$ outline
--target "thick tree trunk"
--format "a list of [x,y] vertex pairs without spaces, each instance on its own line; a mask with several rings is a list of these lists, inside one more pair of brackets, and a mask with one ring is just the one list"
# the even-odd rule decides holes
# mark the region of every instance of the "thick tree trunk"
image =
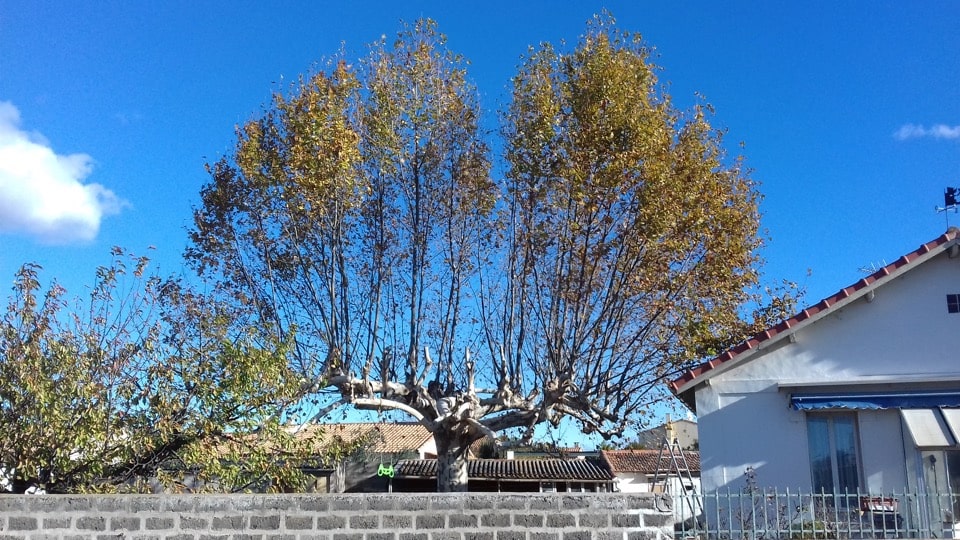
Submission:
[[433,434],[437,445],[438,457],[437,492],[468,492],[468,466],[467,462],[468,450],[472,440],[468,433],[462,433],[454,431],[439,431]]

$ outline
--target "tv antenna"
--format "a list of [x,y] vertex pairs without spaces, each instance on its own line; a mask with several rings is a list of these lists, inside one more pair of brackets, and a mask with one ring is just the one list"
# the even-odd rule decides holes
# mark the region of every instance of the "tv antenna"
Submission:
[[944,206],[942,207],[937,206],[935,209],[938,213],[943,212],[946,218],[948,229],[949,227],[949,216],[948,212],[951,210],[956,214],[960,208],[960,204],[958,204],[958,197],[960,197],[960,188],[954,187],[946,187],[944,194]]

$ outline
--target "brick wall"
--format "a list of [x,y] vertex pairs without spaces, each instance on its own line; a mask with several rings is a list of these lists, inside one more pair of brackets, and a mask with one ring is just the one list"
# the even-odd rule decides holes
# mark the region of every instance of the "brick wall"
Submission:
[[587,494],[498,494],[494,493],[426,494],[392,494],[121,496],[0,496],[0,540],[65,539],[90,539],[103,540],[112,538],[190,540],[298,540],[639,540],[671,538],[673,527],[669,498],[648,494],[591,493]]

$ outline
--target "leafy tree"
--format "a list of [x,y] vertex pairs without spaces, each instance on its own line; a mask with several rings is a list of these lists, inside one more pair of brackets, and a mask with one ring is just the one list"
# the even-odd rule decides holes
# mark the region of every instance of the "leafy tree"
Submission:
[[[281,341],[292,340],[288,362],[317,390],[333,388],[343,404],[410,413],[432,432],[439,445],[439,490],[466,489],[466,449],[475,440],[517,427],[529,441],[536,425],[572,417],[586,431],[615,437],[644,408],[665,396],[661,382],[711,350],[741,336],[751,328],[739,315],[758,279],[758,191],[739,159],[725,157],[721,132],[710,126],[708,105],[684,113],[676,110],[656,80],[656,71],[639,36],[618,31],[609,16],[597,17],[571,53],[546,45],[531,50],[514,80],[513,98],[503,117],[504,180],[495,182],[475,90],[466,80],[464,60],[450,51],[431,20],[405,26],[391,45],[382,39],[356,67],[341,58],[294,87],[288,96],[278,93],[265,113],[238,129],[235,151],[210,167],[187,255],[202,275],[217,276],[238,303],[252,305]],[[761,313],[775,319],[776,308]]]
[[311,439],[299,438],[284,428],[285,416],[300,398],[301,384],[289,370],[283,345],[241,329],[242,314],[170,280],[146,276],[147,258],[128,258],[117,249],[113,265],[100,268],[88,301],[73,305],[66,300],[66,291],[55,283],[42,293],[38,265],[22,266],[0,324],[0,434],[0,476],[15,493],[34,487],[51,492],[109,491],[137,491],[165,489],[237,490],[297,485],[304,480],[295,466],[316,454]]

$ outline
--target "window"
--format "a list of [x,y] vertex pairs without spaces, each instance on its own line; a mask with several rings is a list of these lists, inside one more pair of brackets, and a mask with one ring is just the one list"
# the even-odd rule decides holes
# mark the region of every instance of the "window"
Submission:
[[834,414],[812,414],[807,417],[808,439],[813,486],[814,492],[833,494],[856,493],[860,486],[860,466],[856,420],[854,413],[838,413]]
[[947,303],[948,313],[960,313],[960,294],[947,294]]
[[[921,464],[923,468],[925,485],[928,496],[932,497],[950,495],[951,509],[954,515],[960,515],[960,496],[956,495],[960,492],[960,450],[949,449],[945,450],[934,450],[921,452]],[[938,499],[937,503],[946,503],[945,499]]]

